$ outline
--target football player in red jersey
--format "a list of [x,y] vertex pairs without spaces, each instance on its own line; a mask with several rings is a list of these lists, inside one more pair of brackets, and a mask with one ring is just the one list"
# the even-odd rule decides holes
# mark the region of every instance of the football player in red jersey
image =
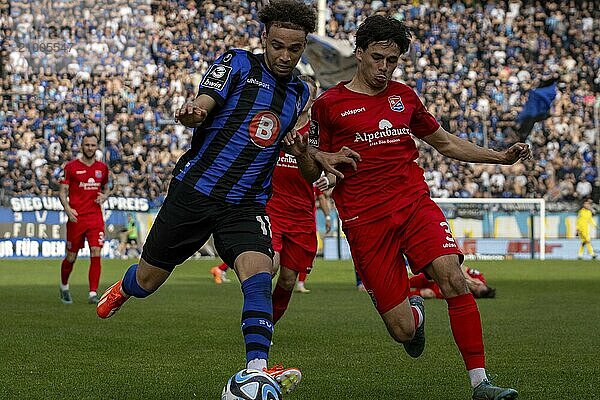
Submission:
[[432,200],[421,169],[415,161],[419,154],[413,137],[424,141],[446,156],[462,161],[510,165],[520,160],[532,158],[527,144],[517,143],[504,151],[483,148],[447,132],[426,109],[415,92],[409,86],[390,80],[400,58],[410,48],[411,34],[402,22],[390,17],[375,15],[366,19],[359,27],[356,36],[357,71],[351,81],[338,84],[321,95],[312,106],[312,120],[308,146],[295,134],[289,134],[285,142],[292,147],[302,173],[309,182],[318,178],[324,168],[330,169],[320,153],[340,150],[357,160],[356,169],[342,167],[333,195],[349,243],[355,266],[391,336],[403,345],[412,358],[421,355],[425,346],[424,323],[424,302],[420,296],[409,297],[409,283],[403,255],[407,257],[414,273],[425,272],[438,283],[446,299],[454,339],[465,363],[473,390],[472,399],[515,399],[518,395],[516,390],[492,385],[487,378],[480,317],[476,302],[469,291],[460,266],[463,258],[442,211]]
[[[289,303],[298,275],[310,273],[317,250],[316,212],[315,201],[315,196],[326,217],[330,215],[328,202],[323,193],[312,184],[307,182],[300,173],[295,158],[285,152],[281,152],[273,174],[272,187],[272,196],[267,204],[267,211],[271,224],[273,247],[276,253],[274,259],[275,269],[279,268],[279,276],[273,292],[273,320],[275,324],[283,316]],[[316,97],[317,88],[313,79],[307,76],[299,77],[309,84],[310,98],[298,119],[296,126],[299,134],[304,136],[308,134],[310,118],[310,108]]]
[[60,185],[59,198],[68,217],[67,227],[66,256],[62,261],[61,268],[60,300],[67,305],[72,303],[68,280],[73,268],[79,250],[84,247],[84,240],[87,239],[90,248],[89,287],[88,303],[93,304],[98,304],[97,290],[99,283],[101,268],[100,256],[104,240],[104,221],[101,206],[108,196],[109,190],[108,182],[109,174],[107,164],[97,161],[95,157],[98,146],[98,139],[95,135],[88,133],[83,137],[81,145],[81,157],[68,162],[64,168],[64,173]]
[[[488,285],[484,275],[479,271],[466,266],[463,264],[462,268],[468,288],[475,298],[495,298],[496,290]],[[409,285],[411,289],[410,295],[418,295],[424,298],[434,298],[443,299],[444,297],[439,286],[435,281],[430,280],[423,272],[409,278]]]

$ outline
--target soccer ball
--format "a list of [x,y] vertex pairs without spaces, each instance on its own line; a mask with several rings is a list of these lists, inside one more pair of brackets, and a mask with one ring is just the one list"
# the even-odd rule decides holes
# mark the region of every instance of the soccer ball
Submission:
[[280,388],[277,382],[269,375],[261,371],[249,369],[245,369],[236,373],[229,379],[222,392],[221,400],[281,400],[282,396]]

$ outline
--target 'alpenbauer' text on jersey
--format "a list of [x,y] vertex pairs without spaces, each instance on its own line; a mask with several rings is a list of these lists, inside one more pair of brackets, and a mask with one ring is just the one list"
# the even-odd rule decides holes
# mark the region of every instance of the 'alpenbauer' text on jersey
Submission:
[[332,196],[344,225],[350,227],[372,222],[406,206],[412,204],[422,196],[430,193],[423,177],[423,170],[415,163],[419,155],[413,136],[421,139],[433,133],[441,127],[434,117],[429,113],[413,90],[405,84],[390,81],[384,91],[372,96],[351,91],[345,87],[345,81],[329,89],[316,100],[311,109],[311,128],[308,142],[326,152],[337,152],[345,145],[362,155],[356,172],[344,165],[340,170],[346,178],[338,180]]
[[266,203],[270,195],[272,173],[279,155],[282,139],[294,126],[298,117],[308,100],[309,92],[306,83],[293,76],[285,79],[277,78],[267,68],[262,54],[257,55],[243,50],[235,49],[223,54],[208,70],[201,82],[198,95],[206,94],[214,99],[217,105],[200,127],[195,129],[191,148],[178,164],[174,172],[175,178],[194,187],[200,192],[212,198],[235,204]]

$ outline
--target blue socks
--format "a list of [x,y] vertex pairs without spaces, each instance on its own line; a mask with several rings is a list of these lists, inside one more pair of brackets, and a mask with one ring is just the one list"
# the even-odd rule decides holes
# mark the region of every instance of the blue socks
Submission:
[[126,272],[123,278],[122,283],[122,289],[127,295],[138,298],[144,298],[148,296],[153,293],[142,288],[138,283],[136,277],[136,271],[139,264],[132,264]]
[[263,272],[255,275],[249,278],[242,283],[242,290],[244,297],[244,302],[242,314],[242,330],[246,346],[246,356],[247,362],[256,359],[262,359],[267,360],[274,328],[272,316],[271,274]]

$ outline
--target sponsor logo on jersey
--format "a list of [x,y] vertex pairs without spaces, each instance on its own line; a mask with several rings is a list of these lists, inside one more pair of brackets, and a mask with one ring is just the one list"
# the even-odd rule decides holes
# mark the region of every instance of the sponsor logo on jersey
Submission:
[[79,170],[75,172],[77,173],[75,174],[83,174],[87,171],[83,170]]
[[233,57],[234,56],[230,53],[224,56],[223,61],[225,63],[229,62]]
[[372,132],[359,133],[355,133],[355,138],[354,142],[367,142],[371,145],[389,143],[396,140],[390,139],[390,138],[409,135],[413,132],[408,128],[394,128],[391,122],[385,119],[379,120],[378,126],[379,130]]
[[256,114],[252,119],[249,125],[249,132],[250,138],[254,144],[261,148],[264,148],[272,145],[276,142],[280,132],[281,124],[279,118],[273,113],[269,111],[264,111]]
[[249,78],[245,81],[249,84],[257,85],[258,86],[263,88],[267,90],[270,90],[271,88],[270,84],[258,80],[254,78]]
[[348,110],[345,111],[340,114],[341,117],[345,117],[350,115],[354,115],[358,113],[365,112],[366,110],[365,106],[360,108]]
[[203,79],[201,83],[202,86],[213,89],[219,91],[223,89],[229,78],[232,70],[232,67],[220,64],[213,64],[207,72]]
[[277,165],[279,167],[294,168],[298,169],[296,158],[292,155],[285,153],[278,158]]
[[78,186],[84,190],[96,190],[100,187],[100,183],[95,181],[94,178],[89,178],[87,182],[80,182]]
[[395,95],[393,96],[388,97],[389,104],[392,111],[401,112],[405,109],[405,107],[400,96]]

